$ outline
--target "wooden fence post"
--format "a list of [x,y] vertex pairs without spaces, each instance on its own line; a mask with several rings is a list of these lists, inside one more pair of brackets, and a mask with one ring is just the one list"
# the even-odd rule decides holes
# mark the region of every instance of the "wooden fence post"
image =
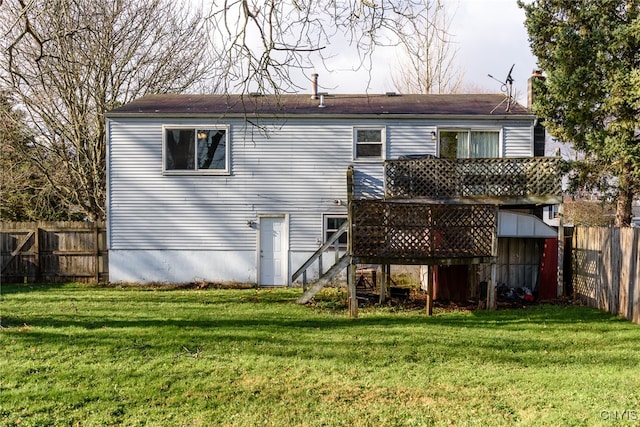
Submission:
[[99,239],[99,233],[98,222],[93,223],[93,229],[94,227],[93,233],[95,256],[95,267],[94,265],[95,270],[94,279],[97,284],[100,280],[100,262]]
[[40,224],[38,221],[35,225],[34,236],[34,257],[35,279],[34,277],[35,282],[39,282],[41,280],[40,257]]
[[491,252],[492,259],[491,262],[491,273],[489,288],[487,291],[487,310],[497,310],[497,265],[499,245],[498,242],[498,213],[496,208],[495,215],[495,221],[493,233]]
[[557,243],[557,284],[556,297],[560,297],[564,295],[564,218],[564,212],[563,203],[560,203],[558,209],[558,219],[559,219]]

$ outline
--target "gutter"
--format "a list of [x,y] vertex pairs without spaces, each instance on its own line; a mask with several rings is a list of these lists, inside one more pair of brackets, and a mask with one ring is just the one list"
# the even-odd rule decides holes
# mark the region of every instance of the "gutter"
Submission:
[[226,119],[271,119],[278,120],[299,118],[304,119],[372,119],[378,120],[382,118],[387,119],[418,120],[441,120],[445,119],[450,120],[454,119],[467,120],[498,120],[521,121],[534,121],[537,117],[532,114],[511,115],[499,114],[487,115],[468,114],[464,115],[456,114],[415,114],[377,113],[357,114],[353,113],[349,114],[320,114],[284,114],[280,115],[272,114],[268,114],[262,115],[254,113],[235,113],[223,114],[201,113],[187,113],[183,112],[169,113],[165,112],[151,113],[146,112],[132,113],[106,113],[105,117],[110,119],[119,118],[141,119],[146,118],[195,119],[200,119],[204,118],[217,120]]

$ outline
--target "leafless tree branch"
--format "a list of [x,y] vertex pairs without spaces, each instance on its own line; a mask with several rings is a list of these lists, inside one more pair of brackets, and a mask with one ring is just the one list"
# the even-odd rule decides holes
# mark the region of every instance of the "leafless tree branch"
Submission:
[[226,0],[212,2],[208,17],[210,32],[218,57],[222,58],[227,92],[259,92],[279,94],[301,90],[300,82],[311,73],[322,67],[329,70],[328,61],[331,57],[329,46],[339,44],[345,48],[341,54],[352,53],[353,70],[365,69],[369,71],[373,68],[372,55],[377,47],[403,45],[432,27],[429,0],[354,0],[339,2],[332,0],[296,0],[289,2],[270,0]]
[[415,93],[457,93],[461,88],[463,73],[456,65],[456,56],[457,52],[450,29],[451,25],[451,18],[446,9],[444,0],[434,0],[427,3],[430,26],[425,29],[415,29],[415,36],[405,39],[402,44],[402,54],[392,79],[396,87],[400,92]]
[[201,14],[182,11],[182,6],[169,0],[112,0],[105,2],[86,0],[8,0],[0,9],[0,28],[5,55],[0,66],[0,83],[12,91],[27,114],[27,120],[36,133],[33,162],[56,190],[69,210],[81,211],[90,219],[105,218],[106,130],[104,112],[148,93],[169,93],[196,90],[214,76],[217,66],[207,46],[207,34]]

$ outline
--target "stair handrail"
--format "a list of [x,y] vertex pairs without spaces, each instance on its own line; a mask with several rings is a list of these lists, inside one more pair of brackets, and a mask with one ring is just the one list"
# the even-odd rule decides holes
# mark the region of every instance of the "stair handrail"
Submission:
[[[348,231],[349,227],[349,221],[345,221],[324,243],[296,272],[292,274],[291,281],[293,282],[301,275],[303,275],[303,287],[306,287],[306,270],[317,260],[321,259],[322,254],[332,247],[336,246],[336,253],[338,250],[338,240],[342,235],[344,233]],[[339,258],[336,254],[336,264]],[[320,270],[319,274],[320,276],[324,273]]]

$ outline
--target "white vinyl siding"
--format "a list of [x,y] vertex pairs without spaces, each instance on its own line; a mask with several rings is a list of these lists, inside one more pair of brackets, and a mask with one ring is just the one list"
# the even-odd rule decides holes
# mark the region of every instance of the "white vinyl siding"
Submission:
[[437,130],[435,123],[415,120],[406,120],[394,124],[393,126],[389,126],[387,132],[390,143],[388,149],[388,159],[397,159],[402,156],[411,155],[423,155],[427,154],[436,155],[436,143],[431,134]]
[[336,205],[334,200],[346,200],[346,169],[351,162],[352,142],[352,124],[318,126],[313,122],[300,123],[272,131],[269,135],[253,134],[238,121],[230,122],[231,176],[168,176],[162,174],[162,120],[121,119],[109,121],[110,145],[109,207],[110,243],[112,249],[175,249],[254,250],[256,245],[256,231],[247,226],[247,221],[254,220],[259,214],[291,213],[290,245],[292,249],[315,250],[317,237],[321,234],[322,225],[318,212],[346,213],[346,207]]
[[379,199],[384,198],[384,165],[381,163],[363,163],[354,168],[354,199]]
[[[292,118],[270,129],[267,135],[246,127],[241,119],[230,120],[114,118],[108,121],[109,142],[108,211],[110,249],[118,250],[151,250],[256,251],[256,229],[247,225],[263,214],[289,214],[289,249],[293,252],[313,252],[319,246],[323,228],[322,214],[346,215],[347,208],[335,200],[347,201],[346,172],[353,159],[353,127],[384,127],[386,136],[384,157],[392,159],[411,154],[435,154],[436,146],[430,134],[440,128],[473,127],[479,123],[492,128],[501,127],[505,154],[511,157],[531,155],[531,123],[524,121],[503,122],[499,121],[391,119],[376,120]],[[230,175],[163,175],[162,128],[166,125],[224,127],[228,130]],[[356,197],[383,197],[383,160],[368,163],[355,162]],[[290,268],[298,268],[293,261]]]

